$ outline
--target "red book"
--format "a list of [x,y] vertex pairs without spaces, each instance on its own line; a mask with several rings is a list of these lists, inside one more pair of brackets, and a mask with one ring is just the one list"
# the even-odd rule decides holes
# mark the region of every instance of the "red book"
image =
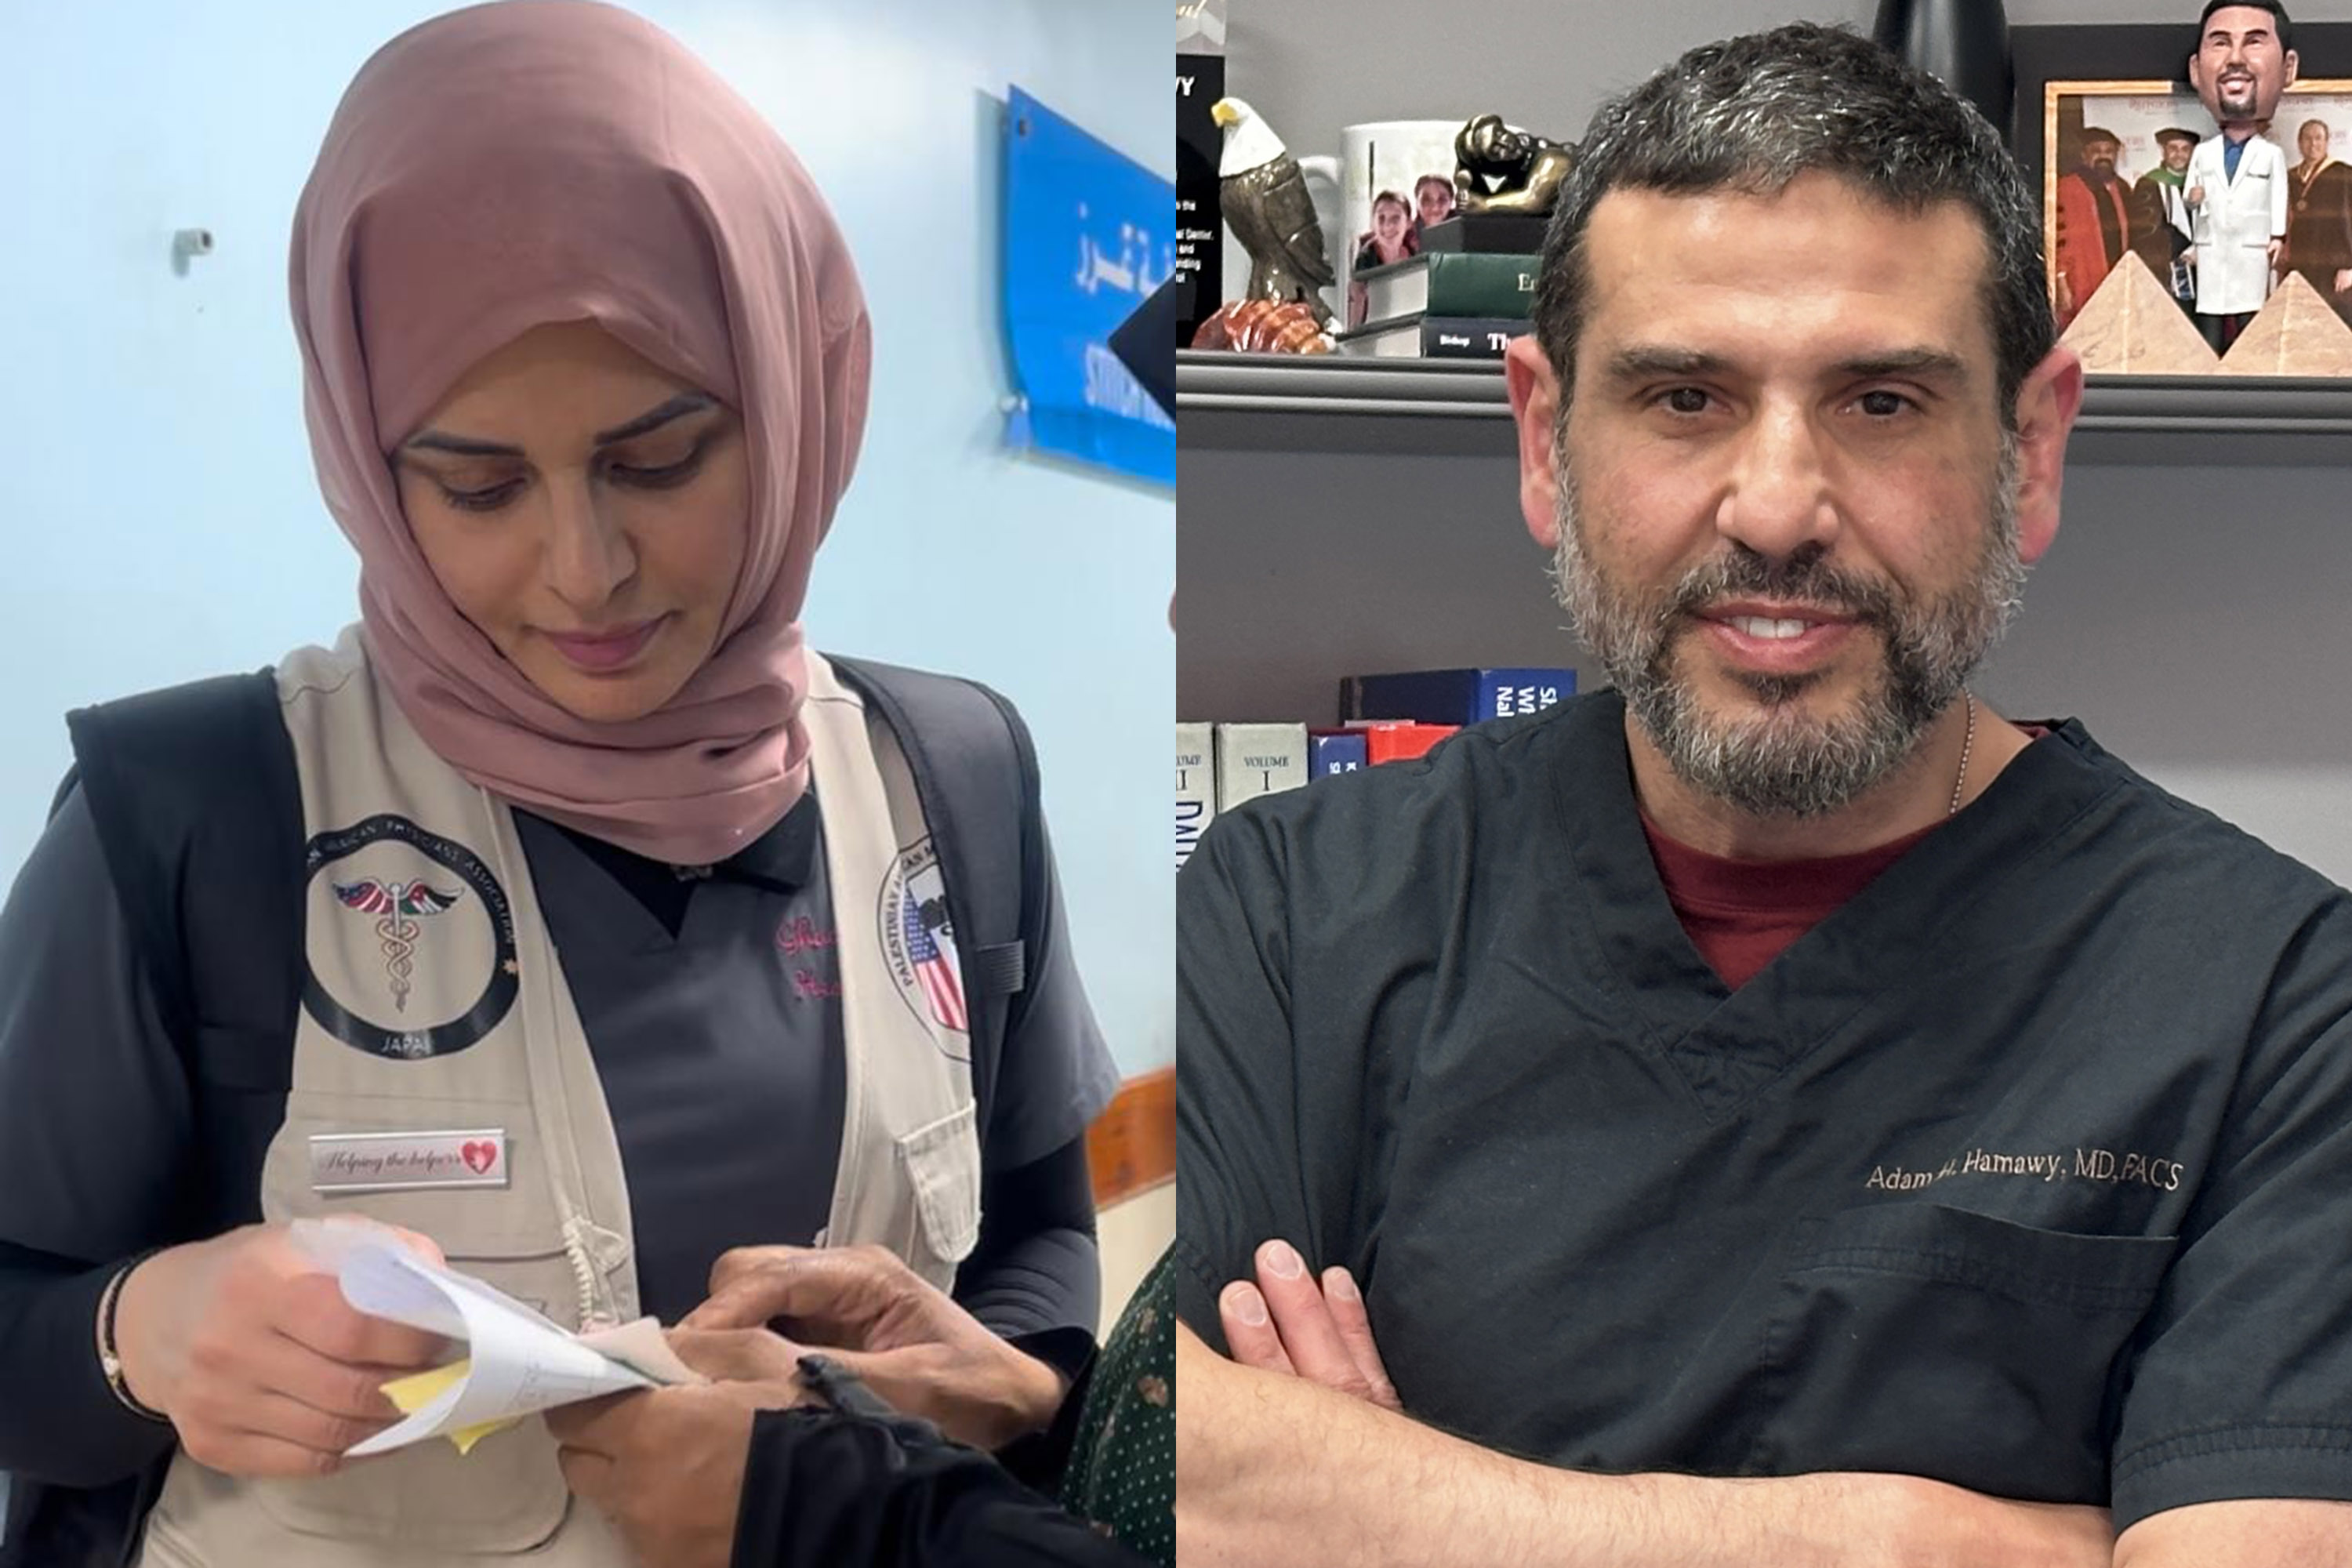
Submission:
[[1365,731],[1369,762],[1371,765],[1421,757],[1439,742],[1458,731],[1460,726],[1402,721],[1360,721],[1349,726]]

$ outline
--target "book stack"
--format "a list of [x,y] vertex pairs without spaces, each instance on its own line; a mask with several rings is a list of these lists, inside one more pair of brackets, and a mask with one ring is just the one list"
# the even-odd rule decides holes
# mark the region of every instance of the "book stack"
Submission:
[[1353,283],[1363,290],[1364,324],[1339,336],[1342,353],[1368,357],[1500,359],[1511,340],[1530,331],[1529,313],[1538,272],[1544,218],[1520,216],[1479,214],[1448,220],[1423,230],[1421,254],[1354,274]]
[[1565,668],[1496,667],[1347,677],[1340,685],[1340,725],[1311,728],[1305,723],[1181,723],[1177,726],[1176,856],[1180,870],[1212,819],[1252,798],[1369,767],[1421,757],[1467,724],[1541,711],[1575,692],[1575,672]]
[[1352,676],[1342,679],[1339,695],[1340,718],[1344,723],[1397,720],[1457,726],[1538,712],[1575,693],[1575,671],[1562,668],[1490,667]]

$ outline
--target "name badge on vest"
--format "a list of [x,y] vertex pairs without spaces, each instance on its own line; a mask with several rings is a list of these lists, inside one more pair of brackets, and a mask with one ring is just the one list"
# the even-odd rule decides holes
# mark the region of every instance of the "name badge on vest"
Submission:
[[509,1184],[507,1135],[503,1129],[376,1133],[314,1134],[308,1138],[312,1190],[319,1192],[363,1192],[456,1188],[503,1188]]

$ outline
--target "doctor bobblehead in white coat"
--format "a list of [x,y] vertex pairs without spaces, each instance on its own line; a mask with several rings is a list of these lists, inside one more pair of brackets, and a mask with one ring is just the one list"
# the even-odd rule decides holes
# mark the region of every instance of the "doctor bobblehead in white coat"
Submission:
[[[2199,323],[2217,347],[2225,347],[2267,300],[2288,224],[2288,166],[2284,150],[2257,133],[2257,125],[2274,117],[2282,93],[2296,78],[2297,56],[2287,45],[2288,23],[2282,5],[2211,0],[2200,22],[2198,49],[2189,58],[2189,79],[2223,133],[2198,144],[2185,175],[2187,203],[2192,212]],[[2228,171],[2228,154],[2238,148],[2235,175]]]

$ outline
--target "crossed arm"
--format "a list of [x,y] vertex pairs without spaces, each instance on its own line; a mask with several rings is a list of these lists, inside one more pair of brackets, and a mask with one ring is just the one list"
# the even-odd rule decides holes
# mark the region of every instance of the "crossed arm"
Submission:
[[1591,1475],[1508,1458],[1415,1423],[1393,1410],[1361,1310],[1344,1286],[1328,1300],[1312,1277],[1273,1274],[1261,1252],[1255,1292],[1272,1321],[1255,1327],[1234,1314],[1253,1288],[1232,1286],[1219,1302],[1241,1365],[1217,1355],[1183,1325],[1178,1327],[1178,1554],[1184,1563],[1243,1568],[1313,1560],[1416,1568],[1482,1568],[1502,1561],[1538,1568],[1741,1568],[1764,1561],[1787,1568],[1872,1564],[1875,1568],[2313,1568],[2352,1561],[2352,1503],[2258,1499],[2194,1505],[2155,1515],[2114,1539],[2103,1510],[2007,1501],[1914,1477],[1845,1473],[1759,1479]]

